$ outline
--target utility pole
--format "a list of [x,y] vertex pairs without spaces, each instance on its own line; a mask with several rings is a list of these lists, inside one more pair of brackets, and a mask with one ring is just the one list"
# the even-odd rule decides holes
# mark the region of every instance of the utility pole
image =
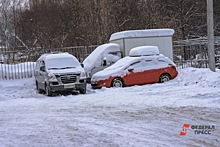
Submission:
[[209,63],[209,67],[214,73],[215,71],[215,60],[214,45],[214,37],[213,22],[213,0],[207,0],[207,23],[208,39],[208,55]]

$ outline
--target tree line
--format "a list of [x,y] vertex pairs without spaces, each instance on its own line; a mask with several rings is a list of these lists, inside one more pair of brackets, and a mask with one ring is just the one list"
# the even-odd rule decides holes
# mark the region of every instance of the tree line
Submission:
[[[37,47],[46,48],[53,48],[75,46],[97,45],[108,42],[111,34],[116,32],[128,30],[166,28],[170,28],[175,29],[174,40],[181,40],[201,36],[207,36],[207,9],[206,0],[88,0],[40,0],[42,1],[32,0],[33,4],[31,6],[27,1],[21,0],[1,0],[0,25],[0,34],[6,43],[8,47],[14,48],[12,47],[22,46],[28,49],[33,49]],[[220,35],[220,0],[213,0],[214,4],[214,27],[215,35]]]

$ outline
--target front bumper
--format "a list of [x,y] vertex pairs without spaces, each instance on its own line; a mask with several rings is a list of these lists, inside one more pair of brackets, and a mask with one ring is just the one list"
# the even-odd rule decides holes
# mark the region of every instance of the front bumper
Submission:
[[98,89],[102,88],[103,85],[102,84],[98,84],[98,82],[91,81],[91,85],[93,89]]
[[86,89],[86,83],[75,83],[67,84],[57,85],[53,85],[53,83],[49,83],[50,86],[49,87],[50,91],[54,92],[58,91],[56,92],[60,91],[58,92],[64,91],[68,91],[77,90]]

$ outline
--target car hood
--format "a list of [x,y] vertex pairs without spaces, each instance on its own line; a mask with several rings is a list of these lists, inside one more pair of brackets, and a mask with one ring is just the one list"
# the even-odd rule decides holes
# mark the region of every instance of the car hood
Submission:
[[98,72],[93,75],[91,81],[96,81],[108,79],[110,77],[118,76],[122,76],[126,74],[126,71],[122,69],[112,69],[110,70],[103,70]]
[[47,71],[50,73],[57,74],[60,75],[58,74],[62,74],[66,73],[64,74],[69,73],[75,73],[80,74],[80,73],[85,71],[80,67],[75,67],[75,68],[61,69],[55,69],[57,70],[51,69]]

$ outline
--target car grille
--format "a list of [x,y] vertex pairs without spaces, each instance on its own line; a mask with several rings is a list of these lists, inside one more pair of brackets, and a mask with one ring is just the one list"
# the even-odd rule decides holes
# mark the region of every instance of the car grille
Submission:
[[75,83],[77,79],[77,75],[71,74],[66,74],[64,75],[60,75],[61,82],[64,84],[73,83]]

